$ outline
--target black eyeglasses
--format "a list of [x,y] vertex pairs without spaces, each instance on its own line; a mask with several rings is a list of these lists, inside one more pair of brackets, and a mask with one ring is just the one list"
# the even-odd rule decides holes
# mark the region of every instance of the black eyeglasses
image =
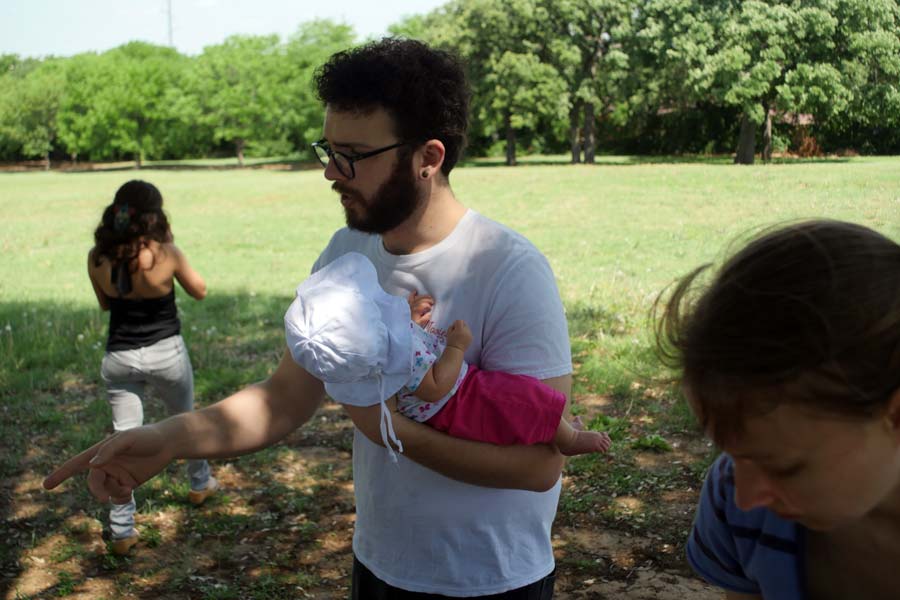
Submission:
[[353,179],[355,176],[355,168],[354,163],[360,160],[374,156],[395,148],[405,145],[408,142],[400,142],[364,153],[350,155],[337,151],[332,150],[326,140],[323,139],[311,144],[318,159],[325,169],[332,161],[340,174],[347,179]]

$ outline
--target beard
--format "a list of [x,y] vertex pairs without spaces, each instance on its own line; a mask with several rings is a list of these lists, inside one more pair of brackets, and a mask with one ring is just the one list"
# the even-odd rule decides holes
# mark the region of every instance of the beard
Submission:
[[411,167],[412,163],[412,154],[407,157],[400,157],[390,176],[368,201],[358,192],[346,187],[340,182],[334,182],[332,186],[333,190],[347,196],[351,201],[350,205],[344,207],[346,224],[349,228],[366,233],[383,234],[396,228],[408,219],[421,205],[421,199]]

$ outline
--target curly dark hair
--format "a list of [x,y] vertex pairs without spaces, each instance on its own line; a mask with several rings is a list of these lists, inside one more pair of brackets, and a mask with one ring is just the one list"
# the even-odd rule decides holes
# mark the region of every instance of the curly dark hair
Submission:
[[441,171],[447,176],[459,160],[466,142],[470,93],[464,70],[459,60],[452,53],[432,48],[416,40],[386,38],[334,54],[316,71],[315,80],[319,100],[339,110],[367,112],[382,107],[393,117],[399,139],[413,143],[422,143],[430,139],[439,139],[445,145],[445,156]]
[[740,436],[747,416],[764,414],[783,403],[801,403],[826,413],[859,417],[876,416],[900,385],[900,246],[883,235],[857,224],[827,220],[815,220],[786,225],[762,234],[728,260],[705,287],[698,282],[707,264],[678,281],[665,303],[661,294],[654,308],[656,323],[657,348],[662,360],[681,374],[681,381],[703,426],[720,446]]
[[128,274],[131,261],[138,256],[139,251],[147,242],[152,240],[162,243],[171,242],[173,238],[168,220],[162,208],[163,199],[161,193],[153,184],[139,180],[131,180],[122,185],[116,193],[113,203],[105,208],[100,223],[93,234],[95,243],[92,255],[95,266],[99,266],[103,257],[109,260],[112,267],[113,279],[122,294],[126,293],[130,288],[130,277],[122,276]]

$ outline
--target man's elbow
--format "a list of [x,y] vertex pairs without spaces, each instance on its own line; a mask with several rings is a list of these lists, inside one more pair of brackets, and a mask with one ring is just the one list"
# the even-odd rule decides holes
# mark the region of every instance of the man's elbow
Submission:
[[527,490],[537,492],[545,492],[550,490],[556,485],[560,478],[564,463],[564,457],[552,447],[553,456],[540,463],[539,468],[533,469],[528,486]]

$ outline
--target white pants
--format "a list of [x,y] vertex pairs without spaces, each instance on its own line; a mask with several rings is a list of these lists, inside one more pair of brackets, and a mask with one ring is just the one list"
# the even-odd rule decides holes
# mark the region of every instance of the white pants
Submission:
[[[143,425],[143,401],[149,386],[155,390],[170,415],[193,410],[193,370],[185,344],[180,335],[175,335],[148,346],[135,349],[107,352],[102,361],[101,376],[106,385],[113,418],[113,425],[116,433]],[[135,503],[133,493],[130,502],[125,504],[112,504],[110,512],[110,526],[113,539],[129,537],[134,534],[134,523]],[[206,460],[189,460],[188,465],[191,490],[202,490],[206,488],[211,474]]]

